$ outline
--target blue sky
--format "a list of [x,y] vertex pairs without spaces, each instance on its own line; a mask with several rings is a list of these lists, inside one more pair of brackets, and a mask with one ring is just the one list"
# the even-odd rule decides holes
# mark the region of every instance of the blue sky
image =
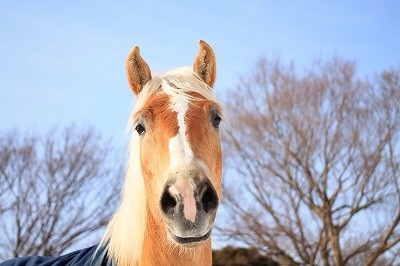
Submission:
[[62,125],[74,122],[80,125],[91,125],[118,142],[124,138],[126,124],[133,101],[133,97],[126,84],[124,66],[125,56],[133,44],[140,45],[142,55],[154,71],[159,72],[183,65],[190,65],[197,51],[199,39],[204,39],[215,49],[218,62],[216,90],[225,98],[229,88],[234,88],[240,76],[249,74],[259,56],[273,57],[278,56],[286,61],[293,60],[298,67],[306,67],[316,58],[330,59],[334,55],[357,61],[359,74],[370,75],[386,68],[400,65],[400,5],[398,1],[194,1],[105,1],[56,1],[0,0],[0,131],[16,127],[23,129],[34,128],[42,132],[55,125]]

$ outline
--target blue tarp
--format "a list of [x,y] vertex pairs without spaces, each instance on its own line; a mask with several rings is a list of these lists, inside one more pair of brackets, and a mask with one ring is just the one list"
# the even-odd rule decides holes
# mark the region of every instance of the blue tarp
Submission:
[[104,248],[100,248],[98,252],[96,253],[97,246],[93,246],[88,248],[80,250],[75,251],[65,255],[55,257],[51,256],[38,256],[22,257],[6,261],[0,263],[0,266],[48,266],[52,265],[57,266],[70,266],[75,265],[90,266],[112,266],[112,262],[107,260],[106,252]]

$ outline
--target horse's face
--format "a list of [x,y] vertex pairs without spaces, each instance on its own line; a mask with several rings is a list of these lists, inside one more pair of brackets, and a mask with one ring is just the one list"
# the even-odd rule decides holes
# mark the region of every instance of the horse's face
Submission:
[[141,135],[141,161],[142,171],[145,181],[148,203],[154,217],[160,217],[165,223],[170,235],[174,241],[183,244],[201,241],[208,238],[214,220],[219,198],[221,170],[221,153],[218,127],[220,112],[218,105],[212,102],[203,99],[193,100],[189,103],[173,100],[164,93],[158,93],[151,98],[137,117],[136,127]]
[[[221,178],[222,160],[219,133],[219,126],[221,119],[221,110],[217,103],[195,92],[190,92],[184,96],[170,92],[177,89],[174,84],[160,83],[168,88],[162,87],[148,97],[143,105],[134,115],[134,128],[140,136],[140,147],[141,167],[147,196],[148,206],[152,215],[158,223],[163,224],[168,239],[175,243],[186,245],[192,245],[203,241],[209,238],[219,202],[221,187]],[[215,67],[214,55],[210,47],[206,43],[201,43],[201,49],[195,61],[194,70],[204,82],[204,88],[213,84]],[[128,76],[132,89],[137,93],[141,91],[140,85],[151,80],[151,76],[146,63],[141,59],[137,49],[137,54],[128,56]],[[130,78],[132,73],[137,74],[137,80]],[[139,69],[133,70],[129,69],[132,65]],[[129,65],[129,59],[134,60],[133,64]]]

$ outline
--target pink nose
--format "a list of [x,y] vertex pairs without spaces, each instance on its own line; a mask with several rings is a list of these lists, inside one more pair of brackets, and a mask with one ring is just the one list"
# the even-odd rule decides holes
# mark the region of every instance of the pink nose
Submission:
[[196,214],[196,201],[194,197],[194,192],[193,188],[188,179],[184,178],[182,178],[177,180],[174,184],[169,187],[169,193],[174,197],[182,197],[183,199],[183,211],[184,217],[194,223],[195,222]]
[[160,201],[161,208],[164,215],[171,219],[178,217],[181,215],[187,220],[195,224],[197,216],[204,214],[210,214],[215,212],[218,206],[218,198],[214,188],[208,179],[202,181],[198,184],[189,178],[177,178],[175,182],[171,181],[168,182],[165,188]]

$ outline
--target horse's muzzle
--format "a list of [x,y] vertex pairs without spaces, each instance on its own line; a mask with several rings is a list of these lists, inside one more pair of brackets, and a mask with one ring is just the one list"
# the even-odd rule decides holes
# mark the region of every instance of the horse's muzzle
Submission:
[[160,201],[160,206],[168,228],[168,230],[172,237],[177,243],[186,244],[204,241],[209,237],[215,217],[218,206],[218,196],[210,180],[202,175],[197,174],[188,176],[171,178],[165,185]]

